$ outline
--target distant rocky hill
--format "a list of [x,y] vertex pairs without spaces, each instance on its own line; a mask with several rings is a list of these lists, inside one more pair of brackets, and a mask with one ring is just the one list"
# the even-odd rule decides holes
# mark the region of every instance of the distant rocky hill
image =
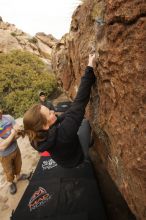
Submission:
[[43,33],[38,33],[33,37],[30,35],[26,33],[21,30],[17,29],[17,27],[13,24],[8,23],[3,21],[2,17],[0,17],[0,53],[2,52],[7,53],[11,51],[12,50],[24,50],[28,51],[37,55],[47,63],[51,66],[51,55],[52,49],[58,41],[58,40],[54,38],[51,34],[47,35]]

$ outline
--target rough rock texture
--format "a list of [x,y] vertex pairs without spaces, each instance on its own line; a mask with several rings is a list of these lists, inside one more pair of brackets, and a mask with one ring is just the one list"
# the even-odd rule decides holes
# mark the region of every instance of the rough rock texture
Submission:
[[57,40],[51,35],[46,35],[43,33],[37,33],[35,37],[33,37],[26,33],[16,28],[15,25],[7,23],[8,22],[3,22],[2,18],[0,16],[0,52],[2,52],[6,53],[12,50],[25,50],[35,54],[42,58],[44,62],[48,63],[50,66],[51,68],[51,61],[50,63],[51,58],[51,54],[53,46],[57,43]]
[[42,56],[45,60],[47,59],[48,64],[49,62],[50,68],[51,66],[51,56],[53,47],[55,47],[55,46],[58,41],[51,35],[47,35],[43,33],[37,33],[35,36],[36,41],[37,39],[37,46],[41,57]]
[[[53,51],[52,57],[52,61],[53,69],[57,73],[58,77],[63,85],[64,89],[69,92],[69,95],[73,98],[77,91],[80,78],[84,70],[86,63],[87,59],[87,55],[93,46],[94,45],[95,46],[94,40],[95,38],[93,21],[95,20],[91,17],[91,11],[93,7],[93,2],[91,2],[91,4],[80,6],[76,10],[73,15],[74,20],[73,18],[71,25],[71,29],[70,33],[69,33],[62,37],[62,38],[58,43]],[[86,16],[82,15],[86,14]]]
[[73,16],[70,33],[64,36],[58,44],[53,52],[53,67],[57,74],[64,88],[72,98],[75,96],[79,83],[81,75],[87,63],[87,56],[92,47],[96,50],[97,63],[99,64],[95,66],[95,73],[98,78],[98,88],[96,83],[92,93],[90,105],[90,115],[91,123],[95,133],[96,141],[92,154],[99,178],[100,177],[99,181],[104,189],[111,199],[110,201],[105,199],[109,206],[107,209],[113,208],[108,213],[110,219],[127,220],[134,218],[126,208],[120,207],[118,192],[112,194],[108,178],[113,181],[124,199],[125,199],[129,207],[138,220],[146,220],[146,122],[146,0],[86,0],[82,5],[78,7]]

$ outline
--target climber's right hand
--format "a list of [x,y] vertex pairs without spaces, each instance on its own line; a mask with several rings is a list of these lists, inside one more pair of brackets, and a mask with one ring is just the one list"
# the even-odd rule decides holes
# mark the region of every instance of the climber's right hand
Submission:
[[95,59],[95,53],[90,53],[89,55],[88,66],[93,67],[93,66]]

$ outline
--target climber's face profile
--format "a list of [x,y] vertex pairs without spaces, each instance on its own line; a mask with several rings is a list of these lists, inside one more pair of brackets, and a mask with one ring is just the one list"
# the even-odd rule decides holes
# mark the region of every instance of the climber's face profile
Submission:
[[44,131],[45,130],[49,129],[49,127],[55,123],[57,119],[57,118],[54,111],[49,109],[46,107],[42,105],[41,104],[40,112],[46,119],[47,123],[44,125],[43,126]]
[[25,112],[23,119],[24,127],[25,131],[29,132],[31,137],[32,139],[35,131],[36,132],[43,130],[47,130],[56,122],[57,118],[54,111],[49,109],[43,105],[39,104],[34,104],[30,109]]

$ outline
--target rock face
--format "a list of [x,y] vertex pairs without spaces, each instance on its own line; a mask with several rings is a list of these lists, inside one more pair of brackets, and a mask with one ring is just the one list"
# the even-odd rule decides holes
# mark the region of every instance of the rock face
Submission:
[[[90,106],[90,120],[95,134],[96,142],[94,149],[94,161],[99,174],[102,168],[104,173],[108,173],[131,210],[138,219],[142,220],[146,219],[146,125],[146,33],[146,0],[135,0],[131,1],[121,0],[108,0],[104,1],[96,0],[87,0],[74,12],[69,34],[64,36],[53,51],[53,67],[57,74],[64,88],[72,98],[75,96],[81,76],[87,63],[87,57],[91,48],[95,49],[98,65],[94,68],[98,81],[92,92]],[[111,219],[135,219],[128,214],[124,216],[123,209],[120,210],[122,214],[118,216],[114,208],[115,215],[111,215]],[[107,184],[103,178],[102,184]],[[113,196],[114,201],[117,198]]]
[[2,52],[6,53],[12,50],[25,50],[35,54],[39,56],[40,57],[51,66],[51,61],[50,63],[51,58],[51,54],[53,46],[57,43],[57,40],[51,35],[46,35],[43,33],[37,33],[35,37],[33,37],[26,33],[16,28],[15,25],[7,23],[8,22],[3,22],[2,18],[0,16],[0,52]]
[[[68,92],[71,97],[74,97],[77,91],[80,78],[81,75],[84,70],[86,63],[87,59],[87,55],[93,45],[95,46],[95,34],[93,22],[94,20],[91,16],[91,11],[93,7],[93,2],[90,3],[92,4],[79,6],[76,10],[73,15],[73,19],[71,25],[71,29],[70,33],[69,33],[62,37],[62,38],[58,43],[53,51],[52,57],[52,61],[53,69],[58,75],[58,77],[62,83],[64,88]],[[86,16],[82,15],[86,14]]]

